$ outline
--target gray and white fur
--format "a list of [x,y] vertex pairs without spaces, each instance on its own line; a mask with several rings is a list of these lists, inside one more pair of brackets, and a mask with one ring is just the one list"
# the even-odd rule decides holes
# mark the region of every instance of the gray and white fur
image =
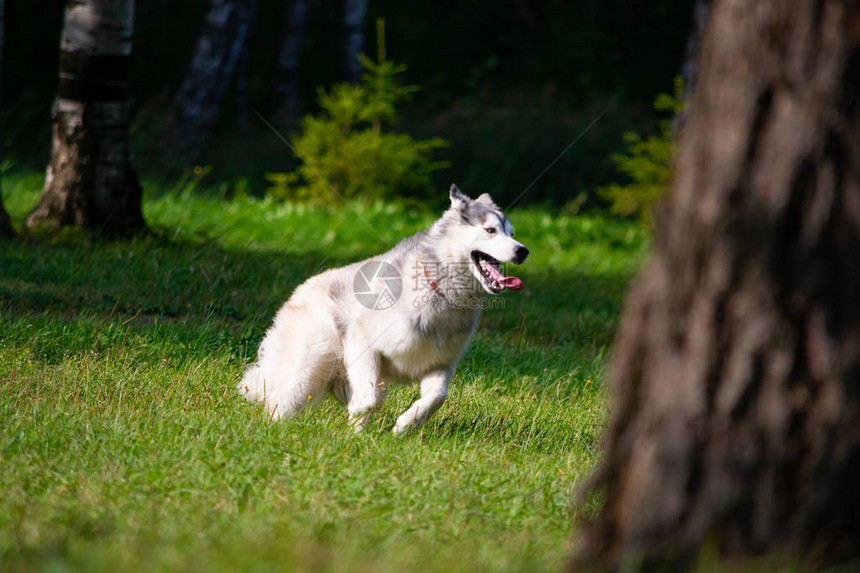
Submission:
[[[450,191],[450,206],[430,228],[402,240],[392,250],[373,258],[315,275],[298,287],[277,314],[259,348],[257,362],[249,366],[237,388],[250,401],[263,402],[272,418],[289,418],[330,393],[347,406],[350,423],[357,432],[363,428],[370,414],[382,405],[390,383],[420,382],[420,397],[397,419],[392,433],[399,435],[424,423],[445,401],[451,377],[477,326],[487,295],[522,288],[520,279],[502,275],[500,263],[522,264],[529,251],[513,238],[513,226],[487,193],[472,201],[453,185]],[[354,288],[356,276],[369,261],[381,261],[393,266],[401,278],[402,291],[396,301],[374,307],[359,299]],[[367,283],[372,292],[383,292],[392,280],[390,276],[375,276]]]

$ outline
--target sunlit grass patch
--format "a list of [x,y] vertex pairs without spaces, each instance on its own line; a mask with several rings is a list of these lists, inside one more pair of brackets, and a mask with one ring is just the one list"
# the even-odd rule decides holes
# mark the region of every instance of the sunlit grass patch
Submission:
[[[623,291],[647,247],[647,236],[636,226],[599,216],[563,216],[546,209],[515,210],[509,215],[532,255],[517,272],[527,288],[504,296],[505,307],[488,311],[455,377],[447,403],[425,427],[402,440],[389,434],[395,418],[416,395],[417,387],[392,387],[387,404],[361,436],[349,432],[344,409],[331,400],[289,422],[272,423],[264,409],[244,402],[233,389],[275,312],[296,285],[319,270],[378,253],[431,222],[437,214],[426,208],[397,204],[352,204],[336,209],[249,199],[227,201],[189,193],[179,195],[154,191],[143,208],[154,235],[117,243],[88,240],[0,243],[0,570],[113,570],[485,571],[556,571],[564,559],[571,522],[571,493],[592,469],[606,421],[604,367]],[[3,190],[17,224],[38,196],[35,177],[11,174]]]

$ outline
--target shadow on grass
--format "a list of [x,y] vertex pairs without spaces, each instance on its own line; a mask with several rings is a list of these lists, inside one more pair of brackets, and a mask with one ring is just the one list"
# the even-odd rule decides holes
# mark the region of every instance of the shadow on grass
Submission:
[[[19,241],[0,243],[0,316],[6,336],[26,336],[27,329],[16,323],[38,321],[52,330],[80,321],[112,325],[115,329],[143,334],[149,329],[170,327],[177,337],[184,328],[191,339],[205,332],[213,344],[243,346],[242,359],[250,357],[277,310],[301,282],[320,271],[352,262],[360,257],[331,256],[319,250],[255,251],[226,251],[212,241],[184,242],[152,236],[117,242],[89,240],[46,243]],[[475,371],[491,372],[515,367],[523,376],[546,371],[548,361],[562,368],[599,354],[611,342],[629,274],[594,274],[572,271],[534,271],[523,266],[524,291],[504,293],[503,307],[486,311],[475,344],[480,351],[466,355]],[[84,349],[87,343],[96,343],[91,336],[77,342],[64,335],[52,355]]]

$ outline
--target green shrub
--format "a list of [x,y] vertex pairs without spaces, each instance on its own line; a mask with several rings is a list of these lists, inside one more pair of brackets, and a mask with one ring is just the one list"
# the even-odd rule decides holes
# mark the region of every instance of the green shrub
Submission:
[[396,77],[407,68],[386,60],[382,39],[377,63],[362,55],[361,63],[365,70],[360,85],[338,84],[328,90],[318,89],[318,100],[322,114],[303,117],[300,133],[292,137],[293,149],[302,162],[293,174],[268,174],[266,178],[274,184],[267,192],[282,198],[294,198],[324,203],[353,198],[377,199],[390,197],[396,194],[414,194],[432,188],[431,175],[433,171],[448,166],[447,162],[432,159],[433,151],[448,145],[443,139],[415,140],[408,135],[385,131],[397,120],[397,105],[411,96],[418,86],[400,86]]
[[614,166],[631,181],[625,185],[612,184],[598,190],[599,195],[610,203],[610,212],[624,216],[633,217],[645,224],[651,224],[654,206],[668,187],[670,176],[670,166],[674,133],[674,118],[683,111],[683,81],[681,77],[675,78],[674,95],[663,93],[658,95],[654,103],[654,109],[661,112],[670,112],[673,118],[659,121],[659,134],[645,138],[633,132],[628,132],[623,135],[627,150],[622,154],[614,154],[612,158]]

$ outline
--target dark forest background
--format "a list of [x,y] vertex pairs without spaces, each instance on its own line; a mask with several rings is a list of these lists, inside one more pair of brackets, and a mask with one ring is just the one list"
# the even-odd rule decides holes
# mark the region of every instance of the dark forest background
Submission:
[[[604,109],[610,109],[598,125],[544,176],[527,199],[561,205],[578,198],[596,205],[595,188],[618,179],[610,155],[623,148],[622,133],[655,131],[657,117],[651,106],[657,93],[672,91],[672,79],[681,69],[692,22],[693,2],[623,0],[574,2],[514,0],[494,2],[412,1],[370,0],[365,21],[365,53],[376,55],[375,20],[385,18],[388,58],[409,66],[403,79],[422,88],[405,107],[396,128],[418,137],[441,137],[451,142],[442,154],[452,165],[434,175],[439,190],[455,181],[466,188],[488,190],[502,200],[514,198]],[[133,107],[132,141],[143,179],[176,179],[187,168],[164,143],[173,96],[184,74],[208,3],[204,0],[138,0],[131,71]],[[50,146],[50,105],[56,92],[59,37],[64,1],[7,0],[6,47],[3,68],[2,142],[7,163],[44,169]],[[228,194],[237,189],[263,190],[265,173],[289,171],[298,163],[287,148],[248,109],[238,109],[232,87],[221,111],[215,132],[196,164],[209,166],[204,184]],[[316,88],[338,82],[342,7],[340,2],[311,0],[300,75],[300,112],[314,113]],[[265,115],[276,108],[271,87],[276,54],[283,31],[284,1],[260,0],[249,42],[246,73],[249,103]],[[271,120],[286,135],[296,124]]]

